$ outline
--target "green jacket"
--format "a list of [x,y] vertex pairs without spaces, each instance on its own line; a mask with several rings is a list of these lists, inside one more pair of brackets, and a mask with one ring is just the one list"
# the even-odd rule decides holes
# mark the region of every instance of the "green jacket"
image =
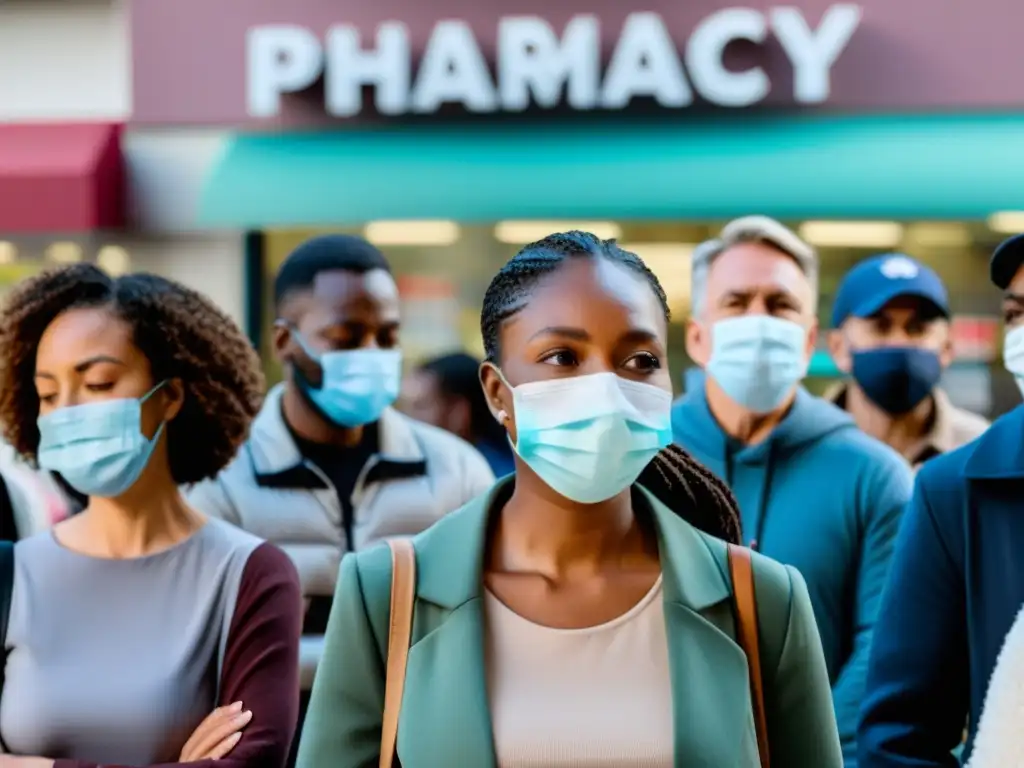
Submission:
[[[488,519],[500,502],[507,479],[417,537],[417,596],[398,740],[398,753],[404,768],[496,767],[485,679],[482,568]],[[674,705],[676,765],[688,768],[755,768],[759,765],[745,656],[734,640],[733,607],[725,544],[695,529],[643,490],[634,498],[650,506],[658,531]],[[297,768],[376,768],[379,758],[390,606],[391,561],[388,547],[381,546],[344,558],[326,636],[326,642],[300,744]],[[804,581],[795,570],[755,555],[754,569],[762,649],[762,663],[772,764],[789,768],[842,768],[842,761],[825,662]]]

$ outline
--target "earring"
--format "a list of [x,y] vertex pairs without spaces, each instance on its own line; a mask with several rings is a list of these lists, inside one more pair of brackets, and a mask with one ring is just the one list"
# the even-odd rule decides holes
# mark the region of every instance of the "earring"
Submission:
[[508,419],[509,417],[505,410],[499,410],[497,414],[497,419],[500,425],[501,423],[503,426]]

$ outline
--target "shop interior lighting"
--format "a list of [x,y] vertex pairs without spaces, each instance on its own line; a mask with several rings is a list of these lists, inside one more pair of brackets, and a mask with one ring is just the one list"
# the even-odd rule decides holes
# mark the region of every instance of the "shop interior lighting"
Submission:
[[5,241],[0,241],[0,264],[11,264],[17,259],[17,249],[13,242]]
[[614,222],[600,221],[535,221],[515,220],[498,222],[494,230],[494,237],[500,242],[508,244],[521,245],[537,241],[551,234],[576,230],[589,232],[602,239],[620,238],[622,233],[621,227]]
[[435,220],[411,220],[405,221],[393,220],[391,221],[375,221],[367,224],[364,230],[364,237],[372,243],[379,246],[447,246],[457,242],[461,234],[459,225],[455,221]]
[[637,254],[657,277],[665,292],[673,315],[679,315],[688,311],[691,293],[691,256],[695,245],[688,243],[664,242],[637,242],[619,244],[623,249]]
[[988,226],[993,231],[1002,234],[1015,234],[1024,232],[1024,211],[1004,211],[993,213],[988,220]]
[[129,253],[125,248],[115,245],[107,245],[100,249],[97,255],[97,265],[113,277],[117,277],[128,273],[131,268],[131,261]]
[[903,238],[903,226],[897,222],[885,221],[809,221],[801,225],[799,231],[801,237],[810,244],[820,247],[881,248],[892,248],[899,245]]
[[695,245],[690,243],[662,242],[634,242],[618,244],[622,249],[637,254],[657,276],[661,280],[664,272],[666,278],[673,274],[684,274],[689,277],[691,265],[690,260]]
[[957,222],[921,222],[908,225],[905,235],[906,247],[909,251],[918,248],[962,248],[970,246],[972,239],[971,234],[967,227]]
[[78,262],[82,260],[82,249],[80,245],[74,242],[66,241],[68,242],[53,242],[46,250],[46,255],[49,260],[61,264],[70,264]]

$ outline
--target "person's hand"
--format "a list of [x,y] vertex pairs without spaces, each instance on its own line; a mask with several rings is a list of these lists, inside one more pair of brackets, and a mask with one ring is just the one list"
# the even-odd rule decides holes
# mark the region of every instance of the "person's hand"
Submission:
[[187,763],[207,759],[219,760],[228,755],[241,739],[242,731],[252,718],[252,711],[243,711],[243,702],[237,702],[232,705],[216,709],[204,719],[192,734],[182,749],[178,762]]

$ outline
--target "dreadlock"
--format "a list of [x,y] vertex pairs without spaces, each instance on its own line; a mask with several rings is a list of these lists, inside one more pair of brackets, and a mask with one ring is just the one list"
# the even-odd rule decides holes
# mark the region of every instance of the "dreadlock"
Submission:
[[[650,286],[668,321],[670,312],[666,295],[656,276],[637,255],[623,249],[613,240],[603,240],[588,232],[572,231],[552,235],[527,245],[499,270],[485,293],[481,315],[481,329],[487,362],[496,362],[500,356],[500,331],[502,324],[525,306],[537,284],[543,277],[556,271],[568,258],[604,258],[643,276]],[[709,470],[678,446],[672,445],[658,453],[639,476],[638,482],[676,513],[700,530],[732,543],[741,542],[738,504],[728,487]]]

